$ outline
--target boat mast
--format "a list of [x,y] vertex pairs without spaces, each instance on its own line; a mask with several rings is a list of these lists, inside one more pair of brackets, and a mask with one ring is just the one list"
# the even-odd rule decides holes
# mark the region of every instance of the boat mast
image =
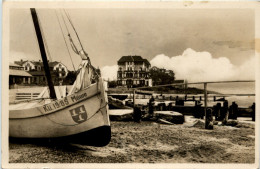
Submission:
[[51,99],[55,99],[57,98],[56,95],[53,83],[51,77],[50,71],[47,59],[45,48],[41,32],[40,28],[37,14],[35,8],[30,8],[33,21],[37,37],[37,38],[39,45],[41,55],[44,67],[45,74],[49,88],[50,92],[50,97]]

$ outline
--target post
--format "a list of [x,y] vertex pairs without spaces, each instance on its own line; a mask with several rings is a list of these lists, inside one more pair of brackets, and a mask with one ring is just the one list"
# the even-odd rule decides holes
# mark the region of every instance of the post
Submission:
[[206,127],[207,114],[207,83],[204,83],[204,105],[205,119],[205,129],[207,126]]
[[135,88],[133,91],[133,107],[135,107]]

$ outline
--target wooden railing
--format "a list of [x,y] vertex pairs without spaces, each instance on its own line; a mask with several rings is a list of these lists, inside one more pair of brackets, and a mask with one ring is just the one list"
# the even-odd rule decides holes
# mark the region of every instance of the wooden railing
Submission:
[[37,98],[40,94],[41,93],[16,93],[15,101],[16,100],[29,100]]
[[188,85],[199,84],[203,84],[204,86],[204,104],[205,120],[205,126],[206,124],[207,114],[206,112],[208,107],[207,106],[208,101],[207,84],[216,83],[238,83],[251,82],[255,82],[255,80],[237,80],[233,81],[215,81],[201,82],[185,83],[181,83],[175,84],[177,83],[163,85],[159,85],[150,87],[146,86],[147,87],[140,87],[134,88],[133,93],[133,106],[135,106],[135,100],[136,96],[135,98],[136,91],[137,89],[152,88],[164,87],[173,86]]

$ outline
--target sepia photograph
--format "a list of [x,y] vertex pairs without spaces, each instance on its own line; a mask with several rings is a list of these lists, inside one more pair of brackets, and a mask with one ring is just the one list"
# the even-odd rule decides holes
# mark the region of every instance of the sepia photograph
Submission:
[[130,166],[171,167],[178,165],[187,164],[187,168],[199,165],[218,164],[223,168],[240,167],[255,168],[259,167],[258,132],[259,106],[256,110],[259,61],[259,30],[260,2],[236,2],[222,3],[203,1],[198,2],[185,1],[181,2],[92,2],[55,3],[3,2],[3,61],[2,96],[4,111],[2,111],[2,141],[4,168],[53,168],[57,167],[68,168],[76,167],[91,168],[106,167]]

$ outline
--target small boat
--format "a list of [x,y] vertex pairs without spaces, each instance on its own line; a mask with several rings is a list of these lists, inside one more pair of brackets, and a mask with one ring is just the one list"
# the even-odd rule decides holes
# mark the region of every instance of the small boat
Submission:
[[[82,62],[76,80],[73,85],[68,94],[59,95],[59,98],[56,98],[55,89],[50,80],[48,84],[50,92],[46,99],[46,91],[41,93],[39,97],[29,100],[24,100],[9,104],[9,137],[12,139],[25,139],[42,140],[47,139],[60,140],[63,142],[69,141],[68,142],[94,146],[105,146],[110,142],[111,134],[110,122],[108,112],[108,100],[105,92],[103,80],[95,74],[95,68],[91,65],[88,55],[83,51]],[[52,79],[48,75],[48,64],[43,41],[41,35],[41,31],[39,26],[37,14],[35,9],[31,9],[32,18],[34,22],[35,29],[42,57],[45,70],[46,78]]]

